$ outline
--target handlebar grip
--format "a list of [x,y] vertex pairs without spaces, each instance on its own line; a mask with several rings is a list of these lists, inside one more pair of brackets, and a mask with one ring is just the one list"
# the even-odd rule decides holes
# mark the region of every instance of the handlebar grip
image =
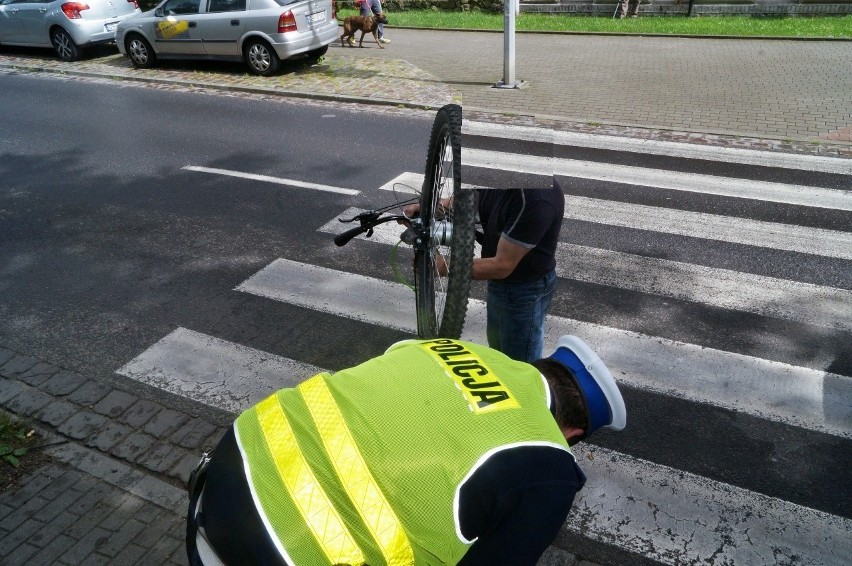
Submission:
[[348,230],[334,237],[333,242],[338,246],[343,246],[356,236],[369,230],[363,227],[359,226]]

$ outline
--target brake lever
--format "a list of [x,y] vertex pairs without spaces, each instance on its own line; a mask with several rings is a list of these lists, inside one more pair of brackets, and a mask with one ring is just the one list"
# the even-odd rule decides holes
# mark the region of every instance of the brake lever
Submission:
[[371,211],[373,210],[360,213],[356,215],[350,219],[338,218],[338,221],[342,223],[350,223],[356,220],[359,220],[363,224],[365,220],[369,221],[373,221],[378,218],[379,214],[377,211]]

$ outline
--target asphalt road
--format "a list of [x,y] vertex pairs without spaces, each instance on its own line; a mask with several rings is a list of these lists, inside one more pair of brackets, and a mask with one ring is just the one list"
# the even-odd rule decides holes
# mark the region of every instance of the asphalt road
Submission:
[[[319,227],[348,209],[391,202],[394,194],[376,189],[404,171],[422,171],[431,115],[352,111],[331,105],[295,104],[91,82],[1,75],[0,94],[0,124],[0,343],[111,382],[122,378],[116,370],[180,327],[306,364],[335,369],[360,362],[410,334],[398,327],[338,315],[318,298],[315,304],[296,304],[234,289],[279,258],[366,280],[394,281],[388,250],[359,240],[340,250]],[[610,211],[627,205],[623,226],[600,224],[594,216],[567,219],[563,228],[564,260],[552,313],[571,327],[636,341],[640,335],[677,348],[696,344],[692,355],[718,350],[721,358],[837,374],[843,388],[852,374],[848,310],[828,321],[814,319],[810,308],[788,300],[755,300],[775,280],[791,281],[784,292],[846,293],[852,289],[851,260],[815,252],[770,249],[751,240],[725,241],[672,233],[673,219],[658,227],[629,225],[647,206],[672,209],[686,225],[706,211],[726,217],[732,233],[751,220],[848,233],[850,212],[783,203],[630,184],[637,165],[672,174],[727,176],[745,192],[754,182],[806,187],[805,193],[848,188],[851,175],[714,161],[708,158],[648,157],[617,150],[559,149],[535,142],[508,142],[495,135],[466,136],[470,150],[513,152],[534,158],[557,157],[552,170],[565,185],[571,208],[589,210],[601,199]],[[736,398],[705,400],[628,383],[623,389],[630,412],[629,433],[597,435],[591,446],[846,519],[852,518],[847,486],[852,485],[849,436],[736,408]],[[515,162],[506,160],[502,169],[481,164],[465,166],[465,181],[475,184],[540,184],[550,177],[511,169]],[[186,169],[190,165],[359,190],[350,195]],[[562,170],[579,160],[587,170],[595,162],[624,180],[579,178]],[[633,275],[629,284],[608,279],[617,269]],[[630,264],[623,256],[635,254],[661,262]],[[583,263],[578,258],[598,252],[610,255]],[[681,291],[668,287],[679,276],[687,277]],[[686,263],[701,267],[702,271],[677,272]],[[483,287],[476,285],[473,299],[483,299]],[[328,278],[319,284],[334,289],[338,282]],[[673,358],[660,364],[675,366],[683,360]]]

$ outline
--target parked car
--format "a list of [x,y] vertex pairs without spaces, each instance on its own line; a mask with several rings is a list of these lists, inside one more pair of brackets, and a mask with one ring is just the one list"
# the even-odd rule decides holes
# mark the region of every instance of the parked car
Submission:
[[278,72],[281,60],[303,55],[316,60],[326,53],[329,44],[337,39],[338,27],[333,0],[249,0],[248,5],[246,0],[165,0],[154,9],[129,18],[119,25],[116,32],[116,42],[121,53],[129,57],[136,68],[150,68],[159,59],[207,59],[243,61],[253,73],[268,76]]
[[142,13],[136,0],[85,0],[79,1],[57,0],[50,1],[38,0],[0,0],[0,44],[7,45],[42,47],[53,47],[60,58],[66,61],[77,61],[87,47],[114,41],[116,26],[130,15]]

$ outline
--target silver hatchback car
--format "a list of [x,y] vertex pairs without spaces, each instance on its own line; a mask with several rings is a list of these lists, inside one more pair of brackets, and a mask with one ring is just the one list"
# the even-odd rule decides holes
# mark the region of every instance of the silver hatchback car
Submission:
[[253,73],[268,76],[278,72],[281,60],[304,54],[316,60],[326,53],[329,44],[337,39],[338,27],[333,0],[165,0],[154,9],[123,21],[118,27],[115,40],[121,53],[129,57],[134,67],[145,68],[153,66],[157,59],[207,59],[244,61]]
[[140,13],[137,0],[88,0],[80,1],[58,0],[0,0],[0,44],[22,46],[45,47],[53,46],[60,58],[67,61],[79,60],[85,47],[113,41],[117,25],[126,17]]

